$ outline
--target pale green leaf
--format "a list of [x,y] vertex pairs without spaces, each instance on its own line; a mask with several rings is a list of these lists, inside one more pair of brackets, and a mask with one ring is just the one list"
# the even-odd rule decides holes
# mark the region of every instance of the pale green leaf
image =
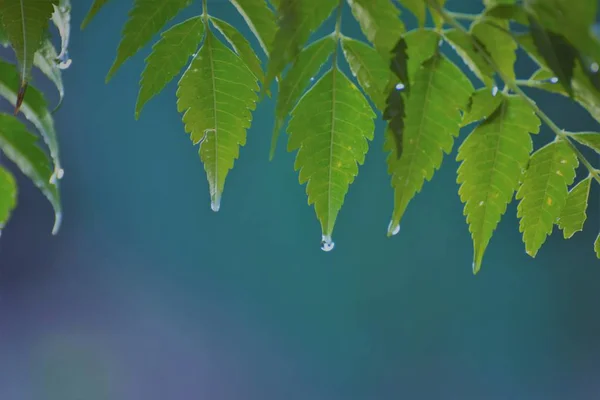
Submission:
[[410,201],[421,189],[426,179],[430,181],[434,173],[441,165],[444,153],[448,154],[452,150],[454,138],[458,135],[461,121],[460,110],[464,110],[473,91],[471,83],[461,70],[442,55],[438,53],[425,62],[412,79],[411,93],[406,102],[406,115],[402,156],[398,159],[396,155],[396,146],[392,136],[387,133],[385,147],[390,153],[387,160],[389,173],[392,177],[392,186],[394,190],[394,209],[388,232],[389,235],[397,232],[401,219]]
[[109,0],[94,0],[94,2],[91,7],[81,25],[81,29],[85,29],[85,28],[100,10],[104,5],[108,3]]
[[489,22],[481,21],[472,25],[471,30],[472,35],[477,38],[487,51],[494,62],[505,77],[512,81],[515,79],[514,65],[516,61],[516,51],[518,46],[510,34],[500,29],[496,26],[502,27],[508,29],[509,27],[508,23],[503,21],[493,21]]
[[19,104],[24,94],[25,88],[30,78],[33,63],[34,55],[41,46],[47,30],[49,26],[49,22],[54,9],[53,4],[56,0],[0,0],[0,22],[4,27],[5,33],[15,52],[19,65],[19,73],[21,78],[19,99],[17,103]]
[[0,114],[0,149],[6,157],[16,164],[19,168],[42,192],[47,197],[54,209],[55,215],[55,221],[53,233],[56,234],[60,226],[62,215],[59,192],[55,184],[50,182],[52,173],[51,165],[50,161],[44,152],[37,145],[37,137],[28,132],[26,128],[19,120],[12,116],[4,114]]
[[[54,126],[54,122],[45,100],[43,94],[31,85],[27,90],[27,95],[24,100],[21,107],[21,111],[26,118],[39,130],[50,151],[54,165],[54,170],[53,179],[60,179],[63,173],[60,163],[58,141]],[[17,100],[19,88],[19,76],[14,65],[0,60],[0,96],[6,98],[11,104],[15,105]]]
[[520,201],[518,208],[518,216],[520,220],[520,230],[523,234],[523,239],[528,254],[534,258],[547,236],[551,233],[555,222],[560,215],[567,201],[568,187],[573,182],[578,161],[576,155],[565,141],[555,141],[535,152],[532,156],[523,183],[517,192],[516,199]]
[[61,51],[57,57],[59,65],[63,70],[69,67],[72,61],[69,57],[68,48],[70,39],[71,19],[71,0],[58,0],[58,4],[54,4],[54,11],[52,15],[52,19],[59,32],[61,39]]
[[54,83],[59,94],[59,105],[61,104],[64,97],[65,91],[62,77],[62,73],[57,63],[58,54],[54,46],[50,40],[46,39],[39,50],[35,53],[34,60],[34,66],[38,68],[44,75]]
[[368,140],[372,140],[374,132],[374,122],[375,114],[362,94],[346,76],[334,66],[305,94],[292,112],[292,117],[288,125],[289,140],[288,151],[298,150],[294,169],[299,170],[299,180],[301,184],[307,183],[306,191],[309,205],[314,204],[317,217],[320,221],[325,249],[332,245],[331,238],[337,216],[342,206],[350,185],[358,173],[358,165],[363,163],[368,149]]
[[199,46],[204,33],[204,24],[201,17],[194,17],[172,27],[163,33],[160,40],[154,45],[151,53],[146,60],[146,66],[142,74],[140,85],[140,90],[136,106],[136,119],[138,119],[144,106],[149,100],[162,91],[171,80],[180,73],[182,69],[188,62],[191,56]]
[[277,26],[274,14],[268,6],[265,0],[230,0],[237,10],[242,16],[251,30],[257,38],[263,51],[268,55],[274,40]]
[[476,76],[480,80],[487,86],[491,87],[494,83],[493,78],[495,72],[491,65],[486,60],[483,55],[475,45],[474,40],[475,40],[474,36],[455,29],[450,29],[444,33],[445,39],[461,58],[463,61]]
[[400,4],[405,7],[413,13],[417,19],[419,27],[423,27],[425,24],[427,14],[426,11],[425,0],[399,0]]
[[16,205],[17,195],[17,186],[13,175],[7,170],[1,167],[0,168],[0,231],[5,226],[10,216]]
[[391,51],[402,36],[405,31],[405,27],[400,18],[400,10],[389,0],[347,0],[354,16],[359,23],[362,31],[368,39],[374,46],[384,59],[387,60],[391,58]]
[[357,79],[362,89],[366,92],[377,108],[381,111],[385,110],[387,93],[385,92],[389,77],[389,65],[380,56],[375,49],[364,43],[350,38],[344,37],[342,41],[343,52],[353,74]]
[[270,52],[269,61],[264,85],[263,89],[266,91],[274,79],[282,73],[284,69],[290,62],[294,61],[309,38],[310,34],[320,26],[331,14],[338,4],[338,0],[305,0],[301,1],[293,0],[282,0],[278,5],[278,24],[279,28],[276,32]]
[[193,144],[200,144],[199,152],[209,183],[212,209],[218,212],[226,178],[239,154],[239,147],[246,144],[246,130],[250,127],[252,116],[251,111],[255,109],[258,87],[257,79],[236,54],[217,39],[211,31],[207,30],[203,45],[180,80],[177,92],[178,111],[182,113],[186,132],[190,134]]
[[[429,9],[434,23],[437,28],[440,29],[443,27],[444,23],[444,18],[439,13],[436,8],[429,6]],[[445,6],[446,0],[433,0],[442,8]]]
[[281,81],[279,92],[277,98],[275,125],[273,133],[270,154],[270,158],[273,158],[279,134],[286,118],[304,91],[321,69],[330,57],[336,45],[336,41],[332,35],[328,35],[314,42],[302,50],[297,59],[285,76]]
[[462,162],[458,170],[457,183],[461,184],[459,191],[461,201],[465,204],[464,211],[473,241],[474,249],[473,269],[475,273],[479,271],[486,248],[500,220],[518,187],[522,172],[526,167],[533,147],[530,133],[539,133],[540,122],[527,101],[519,97],[499,94],[501,105],[484,121],[474,129],[461,146],[456,160]]
[[569,136],[574,139],[578,142],[582,144],[587,146],[595,151],[600,154],[600,133],[592,132],[584,132],[580,133],[574,133]]
[[191,4],[193,0],[135,0],[134,8],[130,11],[128,20],[123,31],[123,36],[117,51],[117,56],[107,76],[106,81],[109,81],[123,63],[128,59],[134,55],[151,40],[154,35],[158,33],[165,24],[173,18],[184,8]]
[[586,218],[587,218],[586,213],[592,178],[590,176],[581,181],[569,191],[565,205],[557,221],[559,228],[563,230],[564,238],[567,239],[571,238],[577,231],[582,231]]
[[210,19],[215,28],[220,31],[238,55],[255,76],[261,83],[264,81],[264,74],[261,66],[261,62],[249,43],[240,32],[239,32],[232,26],[224,21],[214,17],[210,17]]
[[600,259],[600,233],[595,241],[594,246],[594,248],[595,252],[598,259]]
[[498,109],[502,100],[504,98],[488,88],[481,88],[474,92],[471,97],[467,110],[463,115],[462,126],[466,126],[472,123],[485,119]]

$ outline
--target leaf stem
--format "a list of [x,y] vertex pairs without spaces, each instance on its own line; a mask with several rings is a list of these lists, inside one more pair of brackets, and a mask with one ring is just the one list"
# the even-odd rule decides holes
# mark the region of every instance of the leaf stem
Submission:
[[[558,127],[539,107],[518,85],[516,81],[507,77],[496,64],[494,60],[490,57],[482,46],[476,40],[472,40],[472,43],[504,82],[507,87],[515,93],[527,101],[540,119],[554,132],[557,137],[566,142],[577,156],[580,161],[588,170],[597,182],[600,183],[600,175],[597,171],[579,150],[569,138],[568,134]],[[464,33],[470,37],[469,32],[448,12],[441,7],[436,0],[426,0],[429,5],[433,8],[441,15],[445,22]]]
[[337,7],[336,16],[336,20],[335,29],[333,33],[335,44],[332,60],[332,64],[334,68],[337,68],[337,62],[338,50],[341,34],[342,9],[343,9],[344,0],[340,0]]
[[203,13],[202,16],[206,24],[208,21],[208,13],[207,0],[202,0]]
[[479,16],[479,15],[464,13],[447,11],[447,14],[453,18],[457,20],[461,20],[472,21],[478,20]]

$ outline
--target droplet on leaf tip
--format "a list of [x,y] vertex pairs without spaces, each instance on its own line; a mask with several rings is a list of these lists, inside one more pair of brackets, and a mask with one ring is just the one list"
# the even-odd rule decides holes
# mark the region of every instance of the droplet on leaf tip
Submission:
[[554,84],[558,83],[558,81],[559,81],[557,77],[552,77],[551,79],[550,77],[550,82]]
[[220,207],[220,197],[219,199],[212,201],[211,202],[211,207],[212,211],[217,212],[219,211]]
[[400,230],[400,224],[393,225],[393,221],[390,221],[389,225],[388,226],[388,236],[394,236],[398,234]]
[[332,240],[331,236],[329,236],[323,235],[322,238],[321,245],[321,249],[326,252],[328,252],[334,249],[335,245],[335,244]]

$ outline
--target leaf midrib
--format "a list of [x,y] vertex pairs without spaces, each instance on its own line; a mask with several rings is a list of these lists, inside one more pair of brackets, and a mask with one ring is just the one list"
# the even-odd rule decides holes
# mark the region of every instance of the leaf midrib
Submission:
[[210,71],[211,71],[211,82],[213,90],[213,105],[215,145],[215,163],[214,182],[215,198],[213,200],[217,206],[220,201],[220,196],[218,184],[218,169],[219,165],[218,148],[218,115],[217,111],[216,86],[216,82],[214,69],[212,40],[210,28],[206,23],[207,34],[206,38],[208,47]]

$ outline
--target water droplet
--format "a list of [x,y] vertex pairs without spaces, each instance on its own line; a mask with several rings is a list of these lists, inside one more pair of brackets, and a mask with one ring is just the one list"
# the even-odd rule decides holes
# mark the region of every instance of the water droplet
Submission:
[[486,203],[484,201],[480,201],[479,204],[479,206],[482,206]]
[[438,46],[441,47],[444,43],[443,39],[442,41],[441,39],[438,43]]
[[327,236],[323,235],[322,238],[321,245],[321,249],[326,252],[328,252],[334,249],[335,245],[330,236]]
[[404,89],[405,87],[405,85],[401,83],[398,83],[395,87],[395,89],[400,91]]
[[64,170],[61,168],[57,168],[59,169],[55,169],[55,170],[51,176],[49,181],[51,182],[49,183],[56,185],[57,181],[58,180],[62,179],[64,175]]
[[312,82],[316,79],[313,77],[311,77],[310,80]]
[[595,62],[590,65],[590,71],[593,73],[598,73],[600,69],[600,65],[597,63]]
[[497,86],[494,86],[492,90],[492,95],[495,96],[496,96],[499,90]]
[[567,161],[564,159],[559,162],[562,164],[566,164]]
[[393,221],[390,221],[389,225],[388,226],[388,235],[394,236],[398,234],[400,230],[400,226],[399,224],[393,225]]
[[211,202],[211,207],[212,211],[217,212],[219,211],[220,207],[220,198],[217,199]]
[[554,84],[558,83],[559,81],[557,77],[552,77],[551,79],[550,77],[550,82]]

